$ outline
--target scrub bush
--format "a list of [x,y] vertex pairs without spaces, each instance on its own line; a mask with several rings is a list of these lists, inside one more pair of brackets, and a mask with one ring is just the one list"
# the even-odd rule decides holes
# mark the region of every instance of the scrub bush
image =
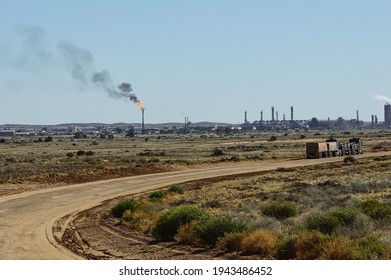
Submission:
[[111,208],[111,211],[110,211],[113,216],[117,218],[121,218],[124,212],[128,210],[129,210],[132,212],[134,212],[140,209],[140,204],[136,201],[133,199],[127,199],[121,201]]
[[198,208],[197,206],[187,205],[183,205],[178,207],[169,209],[161,213],[157,219],[156,223],[152,231],[152,233],[155,238],[167,241],[169,240],[173,240],[179,229],[183,225],[185,225],[197,220],[205,216],[208,216],[208,213],[203,209]]
[[273,217],[279,220],[284,220],[290,217],[296,216],[298,213],[297,207],[294,203],[282,201],[271,201],[273,202],[269,202],[260,208],[263,215],[270,217]]

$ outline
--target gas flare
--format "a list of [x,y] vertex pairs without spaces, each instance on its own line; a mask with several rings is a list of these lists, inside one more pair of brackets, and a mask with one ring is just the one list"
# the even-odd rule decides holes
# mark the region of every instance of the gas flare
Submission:
[[145,108],[144,107],[141,103],[142,102],[138,101],[134,103],[141,109]]

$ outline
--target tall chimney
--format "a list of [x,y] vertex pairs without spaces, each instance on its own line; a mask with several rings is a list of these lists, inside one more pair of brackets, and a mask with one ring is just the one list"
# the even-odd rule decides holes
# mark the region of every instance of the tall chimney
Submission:
[[272,115],[272,119],[271,119],[273,123],[275,121],[274,108],[274,106],[272,106],[271,109]]
[[357,116],[356,114],[356,120],[358,124],[359,122],[359,111],[357,110],[356,112]]
[[390,126],[391,124],[391,105],[387,103],[384,107],[384,121],[387,126]]
[[244,123],[246,126],[248,122],[247,119],[247,111],[245,111],[245,116]]
[[294,109],[292,105],[290,109],[291,109],[291,121],[295,120],[294,119],[293,113],[294,111]]
[[263,111],[261,111],[260,114],[260,121],[263,122]]
[[278,115],[278,111],[276,111],[276,121],[278,121],[279,120]]
[[142,113],[142,132],[144,135],[145,131],[144,116],[145,109],[146,108],[143,108],[141,109]]

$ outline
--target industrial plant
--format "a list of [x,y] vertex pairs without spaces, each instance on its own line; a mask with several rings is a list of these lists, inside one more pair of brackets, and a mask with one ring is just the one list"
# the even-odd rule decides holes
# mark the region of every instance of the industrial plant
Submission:
[[[145,118],[146,110],[139,100],[131,91],[130,84],[122,84],[119,88],[128,94],[128,98],[140,108],[141,117],[139,123],[95,124],[70,124],[48,125],[0,125],[0,137],[22,137],[32,135],[58,135],[89,134],[109,135],[121,133],[126,133],[130,131],[135,134],[150,134],[202,132],[210,131],[208,132],[218,131],[227,133],[237,131],[275,131],[294,130],[298,131],[303,130],[321,130],[326,129],[337,130],[360,129],[384,129],[391,128],[391,104],[387,98],[384,108],[384,121],[381,121],[376,114],[371,114],[371,122],[366,122],[360,119],[358,109],[356,112],[356,118],[347,120],[340,117],[335,120],[320,120],[315,117],[305,120],[297,120],[294,116],[294,106],[290,106],[290,114],[288,119],[284,112],[281,119],[278,110],[273,106],[270,107],[270,115],[262,110],[259,113],[259,119],[251,121],[248,118],[248,111],[244,112],[244,122],[237,124],[208,122],[196,123],[191,122],[189,116],[186,116],[183,123],[179,122],[162,124],[145,124]],[[271,117],[264,117],[267,115]]]

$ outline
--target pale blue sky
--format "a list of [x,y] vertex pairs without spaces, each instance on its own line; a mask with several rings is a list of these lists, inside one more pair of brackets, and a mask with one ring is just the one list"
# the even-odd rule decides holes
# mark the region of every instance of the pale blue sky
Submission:
[[284,112],[288,119],[290,106],[295,106],[295,119],[310,119],[315,116],[321,119],[343,117],[347,119],[355,118],[358,109],[362,120],[370,120],[371,114],[377,114],[383,121],[383,102],[376,100],[375,95],[391,96],[391,1],[255,1],[203,1],[146,0],[100,1],[0,0],[0,96],[1,100],[0,123],[52,124],[68,122],[139,122],[141,113],[137,106],[125,100],[111,98],[105,91],[88,81],[83,83],[72,77],[72,70],[60,47],[66,43],[85,56],[76,56],[88,65],[88,74],[108,70],[115,85],[130,81],[135,93],[146,108],[145,116],[148,123],[167,122],[182,122],[187,115],[191,121],[214,121],[236,123],[242,122],[247,109],[249,121],[257,120],[262,109],[266,120],[271,118],[270,107],[274,105],[281,119]]

